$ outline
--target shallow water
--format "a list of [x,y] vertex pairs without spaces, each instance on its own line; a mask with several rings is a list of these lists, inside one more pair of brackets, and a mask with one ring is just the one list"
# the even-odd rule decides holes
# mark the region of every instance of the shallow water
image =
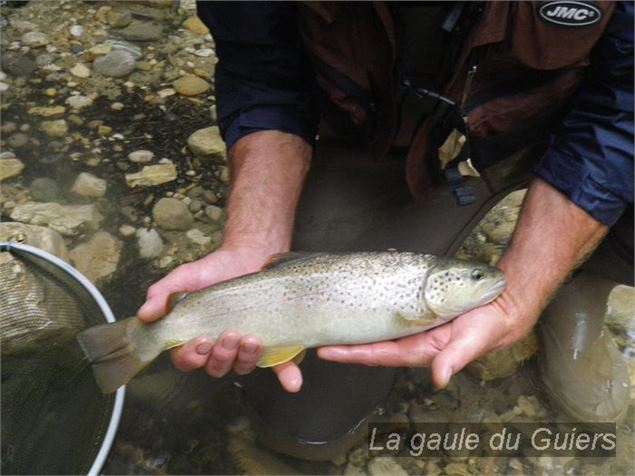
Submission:
[[[63,237],[76,266],[93,276],[117,317],[132,315],[143,302],[147,287],[177,265],[197,258],[216,248],[220,240],[227,180],[226,164],[222,153],[196,154],[186,142],[195,130],[214,125],[214,87],[209,77],[215,62],[210,38],[192,26],[193,2],[183,2],[178,10],[170,7],[170,2],[32,2],[24,8],[1,7],[2,84],[8,85],[2,95],[2,152],[12,152],[25,168],[1,183],[2,221],[10,220],[16,206],[32,201],[80,205],[93,204],[104,218],[96,228],[108,232],[114,243],[112,250],[88,248],[89,260],[77,245],[91,242],[96,230],[87,225]],[[104,469],[104,474],[278,474],[288,472],[311,474],[396,474],[401,471],[413,474],[635,474],[635,409],[632,400],[625,422],[619,425],[617,457],[602,459],[565,457],[517,458],[369,458],[365,442],[330,463],[311,463],[269,453],[255,443],[229,380],[213,380],[200,373],[182,374],[173,369],[165,355],[130,384],[120,429]],[[456,376],[447,390],[433,391],[428,370],[404,370],[381,418],[406,424],[410,420],[477,422],[569,421],[568,417],[555,408],[540,388],[533,352],[537,344],[529,340],[498,360],[493,359]],[[160,37],[146,42],[131,41],[124,47],[141,50],[136,70],[118,79],[97,74],[90,48],[118,38],[127,16],[134,25],[153,23],[164,27]],[[502,249],[520,200],[515,195],[469,239],[463,253],[490,261]],[[629,366],[632,384],[635,380],[635,340],[632,289],[620,289],[607,321]],[[160,198],[174,198],[186,204],[192,216],[191,222],[174,231],[158,224],[153,210]],[[158,165],[163,158],[174,163],[178,172],[173,180],[154,186],[130,187],[124,175],[141,171],[145,165]],[[104,196],[81,195],[70,191],[82,171],[104,180],[107,187]],[[208,79],[210,89],[192,97],[174,91],[173,81],[187,73]],[[156,230],[163,246],[149,258],[141,258],[137,230]],[[150,150],[155,156],[146,163],[131,162],[127,154],[139,150]],[[44,45],[30,45],[24,35],[37,30],[48,35]],[[67,131],[56,136],[43,122],[64,119]],[[92,104],[79,108],[66,104],[71,96],[89,97]],[[88,78],[70,72],[80,62],[92,70]],[[63,113],[34,108],[64,106]],[[483,382],[499,372],[504,377]]]

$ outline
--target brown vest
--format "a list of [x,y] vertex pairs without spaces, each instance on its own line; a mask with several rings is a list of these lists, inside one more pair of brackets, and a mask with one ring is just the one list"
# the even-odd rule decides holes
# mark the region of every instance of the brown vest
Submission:
[[[519,137],[520,142],[547,138],[549,131],[564,112],[570,99],[582,82],[592,48],[604,31],[614,7],[613,2],[597,2],[585,12],[597,17],[585,22],[585,13],[575,9],[581,2],[532,2],[496,1],[492,2],[466,2],[457,29],[467,30],[453,33],[455,43],[443,90],[436,91],[458,104],[467,125],[472,154],[486,163],[493,152],[511,153],[525,145],[508,138]],[[333,129],[355,135],[368,144],[372,155],[381,159],[389,151],[399,125],[400,76],[396,65],[398,36],[389,7],[385,2],[300,2],[298,9],[301,36],[312,58],[323,97],[323,116]],[[430,160],[445,138],[434,134],[434,125],[428,120],[418,126],[410,145],[406,162],[407,179],[412,192],[420,200],[428,197],[439,175],[438,160]],[[535,131],[528,135],[518,131]]]

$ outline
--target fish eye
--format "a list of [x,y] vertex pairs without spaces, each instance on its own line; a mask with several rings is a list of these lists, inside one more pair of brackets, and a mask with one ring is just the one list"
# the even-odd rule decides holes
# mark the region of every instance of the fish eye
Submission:
[[471,279],[478,281],[484,277],[483,273],[480,270],[476,269],[472,271],[470,275]]

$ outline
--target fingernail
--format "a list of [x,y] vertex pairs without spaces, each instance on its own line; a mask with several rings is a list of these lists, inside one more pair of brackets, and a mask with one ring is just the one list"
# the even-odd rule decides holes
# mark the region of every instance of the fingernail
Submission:
[[258,346],[256,343],[252,342],[246,342],[243,347],[244,351],[247,353],[252,354],[256,352],[258,348]]
[[237,348],[238,342],[239,341],[237,336],[228,336],[222,339],[222,341],[221,345],[227,350],[233,350]]
[[212,348],[212,344],[207,342],[199,344],[196,348],[196,352],[201,355],[204,355],[209,354]]

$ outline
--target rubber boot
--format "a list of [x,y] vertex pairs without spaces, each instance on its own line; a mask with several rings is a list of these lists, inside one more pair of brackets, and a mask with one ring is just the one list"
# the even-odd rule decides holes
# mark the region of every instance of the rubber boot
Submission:
[[539,361],[541,376],[545,388],[552,399],[562,410],[579,421],[596,422],[618,422],[625,414],[629,404],[630,392],[628,371],[624,359],[607,329],[603,326],[607,308],[608,296],[616,283],[596,276],[588,272],[582,271],[560,289],[557,295],[544,312],[539,324],[542,346]]

